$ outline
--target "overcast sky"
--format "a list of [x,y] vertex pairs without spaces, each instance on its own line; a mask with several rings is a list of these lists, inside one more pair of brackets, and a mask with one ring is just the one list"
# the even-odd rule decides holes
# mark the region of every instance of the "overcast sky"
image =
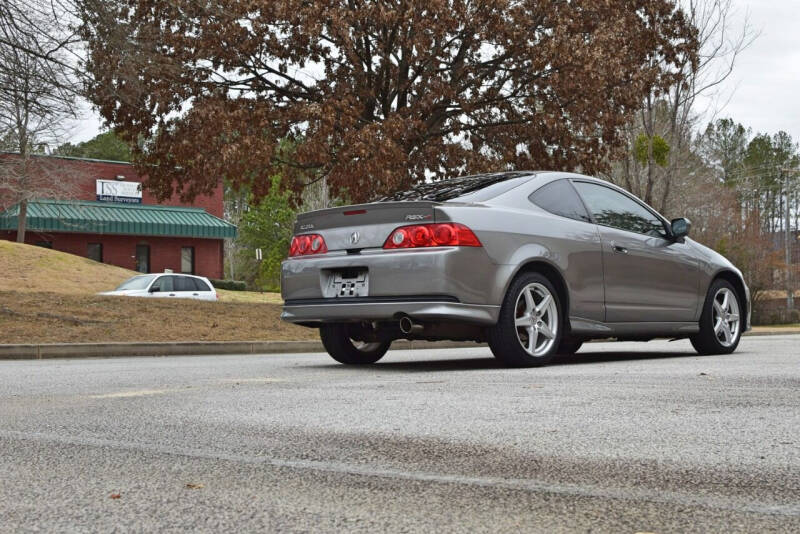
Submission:
[[747,14],[754,30],[760,32],[758,37],[739,57],[732,75],[722,87],[722,104],[728,103],[716,113],[721,117],[730,117],[757,132],[775,133],[781,130],[788,132],[795,141],[800,141],[800,0],[733,0],[737,10],[736,14],[740,23]]
[[[800,0],[734,0],[739,28],[747,15],[754,30],[761,34],[741,55],[732,74],[721,87],[714,103],[704,102],[698,111],[711,110],[705,117],[711,118],[715,111],[717,117],[731,117],[757,132],[775,133],[781,130],[787,131],[796,141],[800,141]],[[87,108],[86,118],[73,127],[74,141],[84,141],[96,135],[101,130],[101,119]]]

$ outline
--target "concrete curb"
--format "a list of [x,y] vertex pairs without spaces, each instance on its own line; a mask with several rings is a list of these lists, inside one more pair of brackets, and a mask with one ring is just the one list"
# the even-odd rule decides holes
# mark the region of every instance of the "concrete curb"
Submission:
[[[243,354],[277,354],[326,352],[320,341],[253,341],[251,342],[182,342],[160,343],[96,343],[0,345],[0,360],[46,359],[67,358],[100,358],[146,356],[152,357],[163,356],[228,355]],[[485,345],[469,342],[438,341],[434,342],[397,340],[392,345],[392,350],[399,350],[461,348],[472,348]],[[774,329],[770,330],[746,332],[744,336],[756,336],[800,334],[800,330],[788,330]]]
[[[262,342],[184,342],[162,343],[91,343],[0,345],[0,360],[75,358],[96,358],[146,356],[185,356],[208,355],[257,354],[273,354],[325,352],[320,341],[264,341]],[[430,342],[401,340],[392,343],[392,350],[477,347],[477,343],[467,342]]]
[[777,328],[779,329],[761,330],[755,331],[754,329],[743,334],[745,336],[760,336],[783,335],[795,335],[800,334],[800,329],[781,329]]

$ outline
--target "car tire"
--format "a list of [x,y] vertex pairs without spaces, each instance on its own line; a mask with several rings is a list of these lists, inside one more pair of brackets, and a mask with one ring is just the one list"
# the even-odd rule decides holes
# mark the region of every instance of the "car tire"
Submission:
[[735,351],[741,338],[743,311],[737,292],[731,283],[723,279],[717,279],[711,285],[707,294],[699,323],[700,329],[699,333],[689,338],[691,343],[697,352],[702,355],[729,354]]
[[580,340],[563,336],[557,350],[557,354],[562,355],[573,355],[580,349],[584,342]]
[[[563,310],[558,294],[550,280],[540,273],[527,272],[514,279],[502,303],[498,323],[488,331],[488,343],[496,359],[507,366],[516,367],[542,366],[550,362],[555,356],[561,340]],[[533,307],[529,299],[533,299]]]
[[348,325],[344,324],[327,324],[320,327],[320,335],[322,343],[329,355],[337,362],[348,365],[365,365],[375,363],[385,355],[391,345],[391,341],[381,341],[368,343],[355,341],[350,337]]

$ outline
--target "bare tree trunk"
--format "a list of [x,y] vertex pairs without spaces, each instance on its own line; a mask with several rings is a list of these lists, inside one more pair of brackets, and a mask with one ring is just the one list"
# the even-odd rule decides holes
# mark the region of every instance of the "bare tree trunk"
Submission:
[[630,166],[631,166],[630,157],[626,156],[623,161],[623,173],[625,188],[629,191],[635,193],[636,189],[634,187]]
[[654,125],[655,118],[654,116],[653,103],[651,95],[647,96],[644,118],[643,123],[648,142],[647,161],[647,181],[644,199],[645,203],[652,205],[652,201],[654,181],[654,169],[653,144],[655,136]]
[[668,201],[671,193],[671,178],[665,179],[663,195],[662,194],[661,202],[659,207],[659,211],[663,214],[667,212],[668,205]]
[[25,243],[25,238],[27,226],[27,219],[28,203],[27,199],[23,199],[19,204],[18,220],[17,229],[17,237],[16,241],[19,243]]

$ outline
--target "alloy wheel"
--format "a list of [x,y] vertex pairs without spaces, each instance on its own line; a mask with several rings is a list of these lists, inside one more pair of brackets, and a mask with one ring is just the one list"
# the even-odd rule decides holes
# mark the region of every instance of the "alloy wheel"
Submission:
[[720,344],[724,347],[730,347],[737,341],[740,328],[740,315],[738,301],[734,293],[729,288],[723,287],[718,290],[714,297],[712,312],[714,333]]
[[555,300],[548,288],[539,283],[532,283],[524,287],[517,299],[515,310],[515,328],[519,342],[527,353],[534,357],[538,357],[548,353],[555,341],[558,327],[558,313]]

